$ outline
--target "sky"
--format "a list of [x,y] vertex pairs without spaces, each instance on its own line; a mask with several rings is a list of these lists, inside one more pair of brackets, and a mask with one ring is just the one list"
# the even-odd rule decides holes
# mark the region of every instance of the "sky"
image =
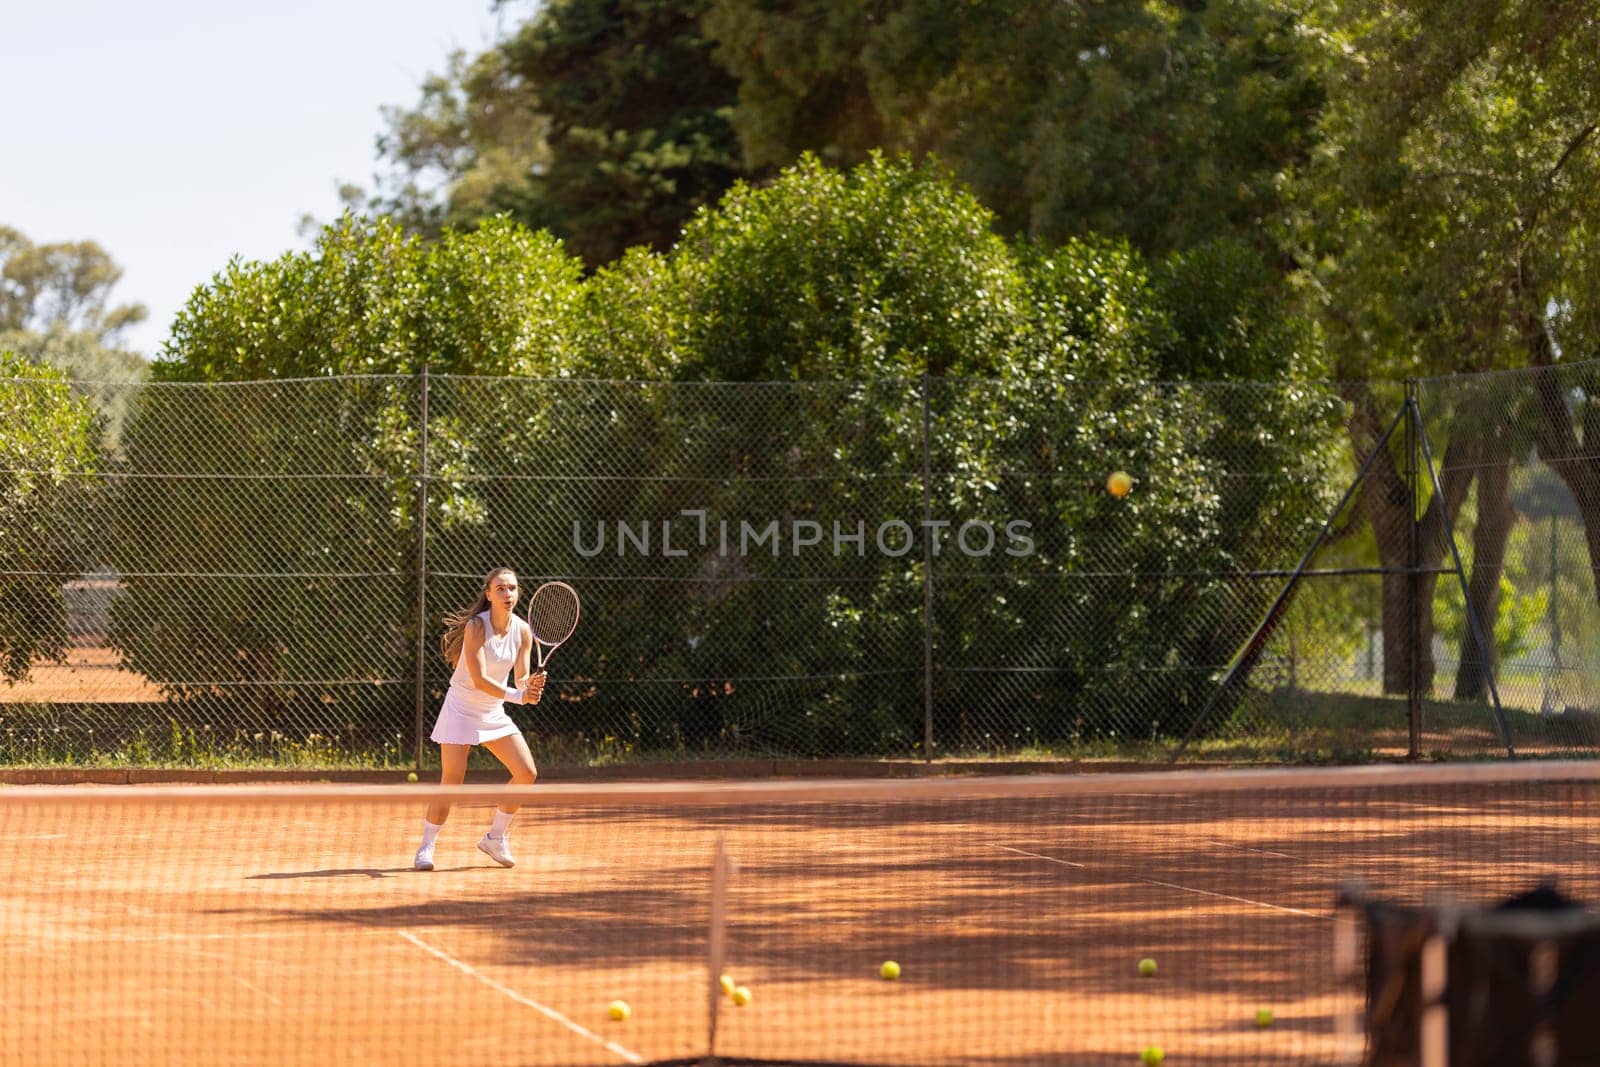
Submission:
[[444,71],[452,50],[481,51],[497,36],[499,20],[525,17],[525,4],[496,15],[489,0],[277,0],[267,3],[226,0],[83,0],[70,4],[0,0],[0,93],[7,119],[0,127],[0,220],[36,243],[93,239],[125,270],[111,303],[144,303],[151,317],[123,335],[124,346],[153,357],[183,301],[234,257],[268,259],[309,244],[298,232],[304,215],[330,221],[341,209],[337,191],[343,181],[371,187],[384,105],[413,107],[427,75]]

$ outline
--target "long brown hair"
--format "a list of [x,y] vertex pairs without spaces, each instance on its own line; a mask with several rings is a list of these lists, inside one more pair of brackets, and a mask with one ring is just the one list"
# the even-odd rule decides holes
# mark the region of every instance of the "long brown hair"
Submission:
[[456,664],[463,646],[465,628],[469,621],[490,607],[487,592],[499,575],[515,572],[511,567],[497,567],[490,570],[484,578],[478,598],[472,606],[448,612],[442,618],[447,628],[441,638],[441,650],[446,660],[453,668]]

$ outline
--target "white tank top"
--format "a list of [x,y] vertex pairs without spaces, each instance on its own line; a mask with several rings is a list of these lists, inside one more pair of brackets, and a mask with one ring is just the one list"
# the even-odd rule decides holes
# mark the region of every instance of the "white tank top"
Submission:
[[[516,663],[521,647],[521,627],[517,618],[513,615],[505,636],[496,636],[490,621],[490,611],[483,611],[476,616],[483,628],[484,678],[504,685]],[[493,697],[474,685],[467,664],[464,650],[458,659],[450,680],[451,696],[481,710],[495,710],[503,705],[503,699]]]

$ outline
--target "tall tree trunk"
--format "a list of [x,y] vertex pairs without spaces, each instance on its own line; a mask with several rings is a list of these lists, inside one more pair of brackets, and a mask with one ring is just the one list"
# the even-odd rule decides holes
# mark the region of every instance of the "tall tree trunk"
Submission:
[[1487,447],[1478,471],[1477,520],[1473,536],[1473,561],[1467,600],[1481,627],[1489,649],[1480,652],[1469,625],[1463,634],[1454,696],[1459,700],[1475,700],[1482,697],[1486,684],[1485,665],[1491,670],[1498,670],[1499,648],[1493,636],[1501,601],[1500,581],[1514,514],[1509,488],[1509,456],[1497,441]]
[[[1409,692],[1413,654],[1423,692],[1431,692],[1434,672],[1432,602],[1439,575],[1418,575],[1418,640],[1414,648],[1411,639],[1411,605],[1408,574],[1384,574],[1381,583],[1382,606],[1383,688],[1385,693],[1402,694]],[[1411,520],[1416,511],[1403,470],[1395,463],[1393,449],[1386,449],[1376,459],[1361,499],[1374,532],[1381,565],[1386,569],[1406,569],[1410,564]],[[1459,436],[1449,441],[1438,470],[1444,495],[1433,494],[1417,526],[1418,566],[1426,571],[1438,567],[1445,552],[1444,528],[1446,516],[1453,525],[1473,478],[1472,461],[1478,442]],[[1374,448],[1386,423],[1365,383],[1356,383],[1348,428],[1358,454],[1364,456]],[[1418,474],[1419,485],[1428,481],[1426,470]]]
[[[1417,575],[1417,598],[1420,608],[1417,629],[1417,642],[1414,650],[1411,641],[1409,578],[1406,574],[1385,574],[1382,583],[1382,644],[1384,655],[1383,692],[1404,695],[1409,692],[1412,654],[1416,653],[1418,676],[1423,695],[1431,694],[1437,666],[1433,646],[1435,630],[1432,607],[1439,578],[1437,574]],[[1398,560],[1390,565],[1400,567],[1406,566],[1406,552],[1403,544]],[[1438,566],[1439,558],[1430,561],[1424,556],[1421,567]]]
[[1536,308],[1524,307],[1520,324],[1529,348],[1530,364],[1536,368],[1533,381],[1537,414],[1535,443],[1538,455],[1563,482],[1572,494],[1582,518],[1592,574],[1595,579],[1596,597],[1600,600],[1600,458],[1585,448],[1585,442],[1600,443],[1600,412],[1590,403],[1581,408],[1583,432],[1581,440],[1568,409],[1568,397],[1554,364],[1554,349],[1541,312]]

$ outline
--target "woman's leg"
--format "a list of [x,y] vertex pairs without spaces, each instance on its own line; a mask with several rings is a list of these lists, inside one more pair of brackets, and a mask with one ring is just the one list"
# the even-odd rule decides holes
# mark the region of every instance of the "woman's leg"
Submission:
[[[459,785],[464,782],[470,745],[460,744],[441,744],[441,758],[442,766],[440,784],[447,786]],[[426,818],[428,822],[437,825],[442,825],[448,817],[451,807],[449,803],[442,801],[434,801],[427,809]]]
[[[442,801],[435,801],[427,808],[421,844],[414,859],[414,868],[423,871],[434,870],[434,846],[436,838],[450,811],[450,805]],[[460,785],[464,779],[469,745],[443,744],[441,748],[442,774],[441,785]]]
[[[537,779],[537,773],[530,751],[522,735],[518,733],[483,743],[511,772],[513,785],[530,785]],[[490,830],[478,844],[478,848],[503,867],[510,867],[516,864],[510,853],[507,838],[511,821],[518,808],[516,804],[502,804],[497,808]]]
[[[537,780],[537,772],[531,752],[523,735],[517,733],[483,743],[485,747],[505,766],[512,775],[511,782],[516,785],[531,785]],[[501,814],[514,815],[520,808],[514,804],[503,804],[497,809]]]

